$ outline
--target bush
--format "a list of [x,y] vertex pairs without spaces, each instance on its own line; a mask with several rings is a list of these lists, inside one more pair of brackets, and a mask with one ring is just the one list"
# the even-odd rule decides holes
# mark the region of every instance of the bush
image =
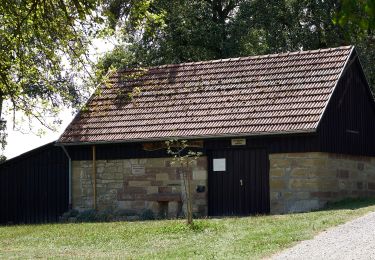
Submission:
[[121,217],[136,216],[137,214],[134,210],[122,209],[117,209],[114,213],[115,216]]
[[66,212],[60,217],[60,221],[64,222],[68,222],[71,218],[76,218],[79,213],[79,211],[74,209],[72,209]]
[[143,220],[154,220],[155,218],[153,211],[149,209],[145,209],[145,211],[144,209],[140,215],[140,219]]
[[141,214],[137,214],[134,210],[123,209],[119,209],[115,211],[109,209],[98,211],[93,209],[85,210],[81,212],[75,210],[71,210],[63,214],[59,221],[66,222],[101,222],[120,221],[124,221],[147,220],[154,220],[155,216],[153,212],[149,209],[143,210]]
[[96,221],[103,222],[107,222],[112,221],[114,217],[113,212],[112,210],[108,209],[107,210],[103,210],[96,213],[96,218],[95,216]]
[[77,216],[77,221],[80,222],[93,222],[97,220],[97,215],[95,210],[94,209],[90,209],[80,212]]

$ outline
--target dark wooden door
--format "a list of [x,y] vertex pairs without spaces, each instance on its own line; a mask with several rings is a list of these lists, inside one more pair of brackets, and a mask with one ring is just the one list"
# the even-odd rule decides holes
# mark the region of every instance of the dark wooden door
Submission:
[[228,215],[241,215],[264,214],[269,213],[269,163],[267,151],[264,149],[229,149],[225,150],[210,151],[209,164],[208,188],[209,196],[208,205],[209,215],[213,216]]

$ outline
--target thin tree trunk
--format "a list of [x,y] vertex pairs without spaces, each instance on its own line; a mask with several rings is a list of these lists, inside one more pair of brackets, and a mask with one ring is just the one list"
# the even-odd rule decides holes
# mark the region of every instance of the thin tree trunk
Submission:
[[2,114],[3,104],[4,96],[3,98],[3,93],[0,89],[0,122],[2,119]]
[[182,174],[184,185],[185,198],[186,206],[186,216],[187,224],[190,225],[193,223],[192,209],[192,205],[191,186],[191,179],[189,175],[188,167],[184,167],[183,164],[179,170]]

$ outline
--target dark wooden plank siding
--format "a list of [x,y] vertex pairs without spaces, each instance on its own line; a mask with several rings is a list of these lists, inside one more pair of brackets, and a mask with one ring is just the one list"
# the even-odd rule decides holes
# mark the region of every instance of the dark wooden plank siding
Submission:
[[[251,148],[264,148],[270,153],[302,152],[311,151],[318,151],[319,147],[318,136],[313,133],[308,134],[300,134],[288,135],[280,136],[282,135],[274,136],[276,135],[264,136],[255,136],[246,138],[246,145],[242,147]],[[231,148],[236,148],[231,145],[231,138],[226,138],[224,139],[205,139],[205,149],[208,150],[222,149]]]
[[[260,148],[254,149],[239,148],[235,149],[224,149],[212,151],[208,153],[209,160],[208,167],[208,183],[209,187],[208,198],[208,212],[210,216],[227,215],[239,215],[262,214],[269,213],[270,206],[269,203],[269,172],[268,155],[266,150]],[[213,160],[218,158],[225,159],[226,163],[226,171],[213,171]]]
[[[98,160],[124,159],[133,158],[147,158],[166,157],[167,155],[166,150],[148,151],[143,150],[141,143],[124,143],[120,144],[104,144],[96,145],[96,156]],[[76,146],[65,146],[69,154],[73,160],[92,160],[92,145],[78,145]]]
[[332,97],[320,126],[318,130],[320,138],[320,143],[321,151],[328,152],[348,154],[359,155],[375,156],[375,108],[371,93],[366,81],[362,70],[359,63],[358,58],[354,59],[343,75]]
[[68,160],[62,149],[51,144],[38,148],[25,154],[10,160],[0,165],[0,224],[13,223],[36,223],[57,221],[59,216],[63,213],[68,210]]
[[[319,151],[319,142],[318,135],[314,134],[294,134],[296,135],[274,136],[256,136],[247,138],[247,142],[245,147],[250,148],[259,147],[266,148],[269,153],[296,152],[315,151]],[[97,149],[97,160],[103,160],[118,159],[139,158],[168,157],[167,150],[163,149],[154,151],[144,151],[141,143],[123,143],[121,144],[102,144],[96,145]],[[66,147],[73,161],[74,160],[92,160],[92,149],[90,145],[83,145],[81,146],[68,146]],[[231,138],[216,138],[214,139],[204,139],[204,153],[208,150],[231,148]]]

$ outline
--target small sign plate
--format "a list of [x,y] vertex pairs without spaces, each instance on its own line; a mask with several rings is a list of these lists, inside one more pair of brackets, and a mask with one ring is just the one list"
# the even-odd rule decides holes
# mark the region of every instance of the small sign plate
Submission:
[[132,164],[131,169],[132,174],[135,175],[141,175],[145,174],[145,165],[136,164]]
[[244,138],[240,138],[242,139],[231,139],[231,145],[233,146],[237,146],[246,145],[246,139]]
[[226,171],[226,159],[224,158],[216,158],[218,159],[213,159],[213,171]]

